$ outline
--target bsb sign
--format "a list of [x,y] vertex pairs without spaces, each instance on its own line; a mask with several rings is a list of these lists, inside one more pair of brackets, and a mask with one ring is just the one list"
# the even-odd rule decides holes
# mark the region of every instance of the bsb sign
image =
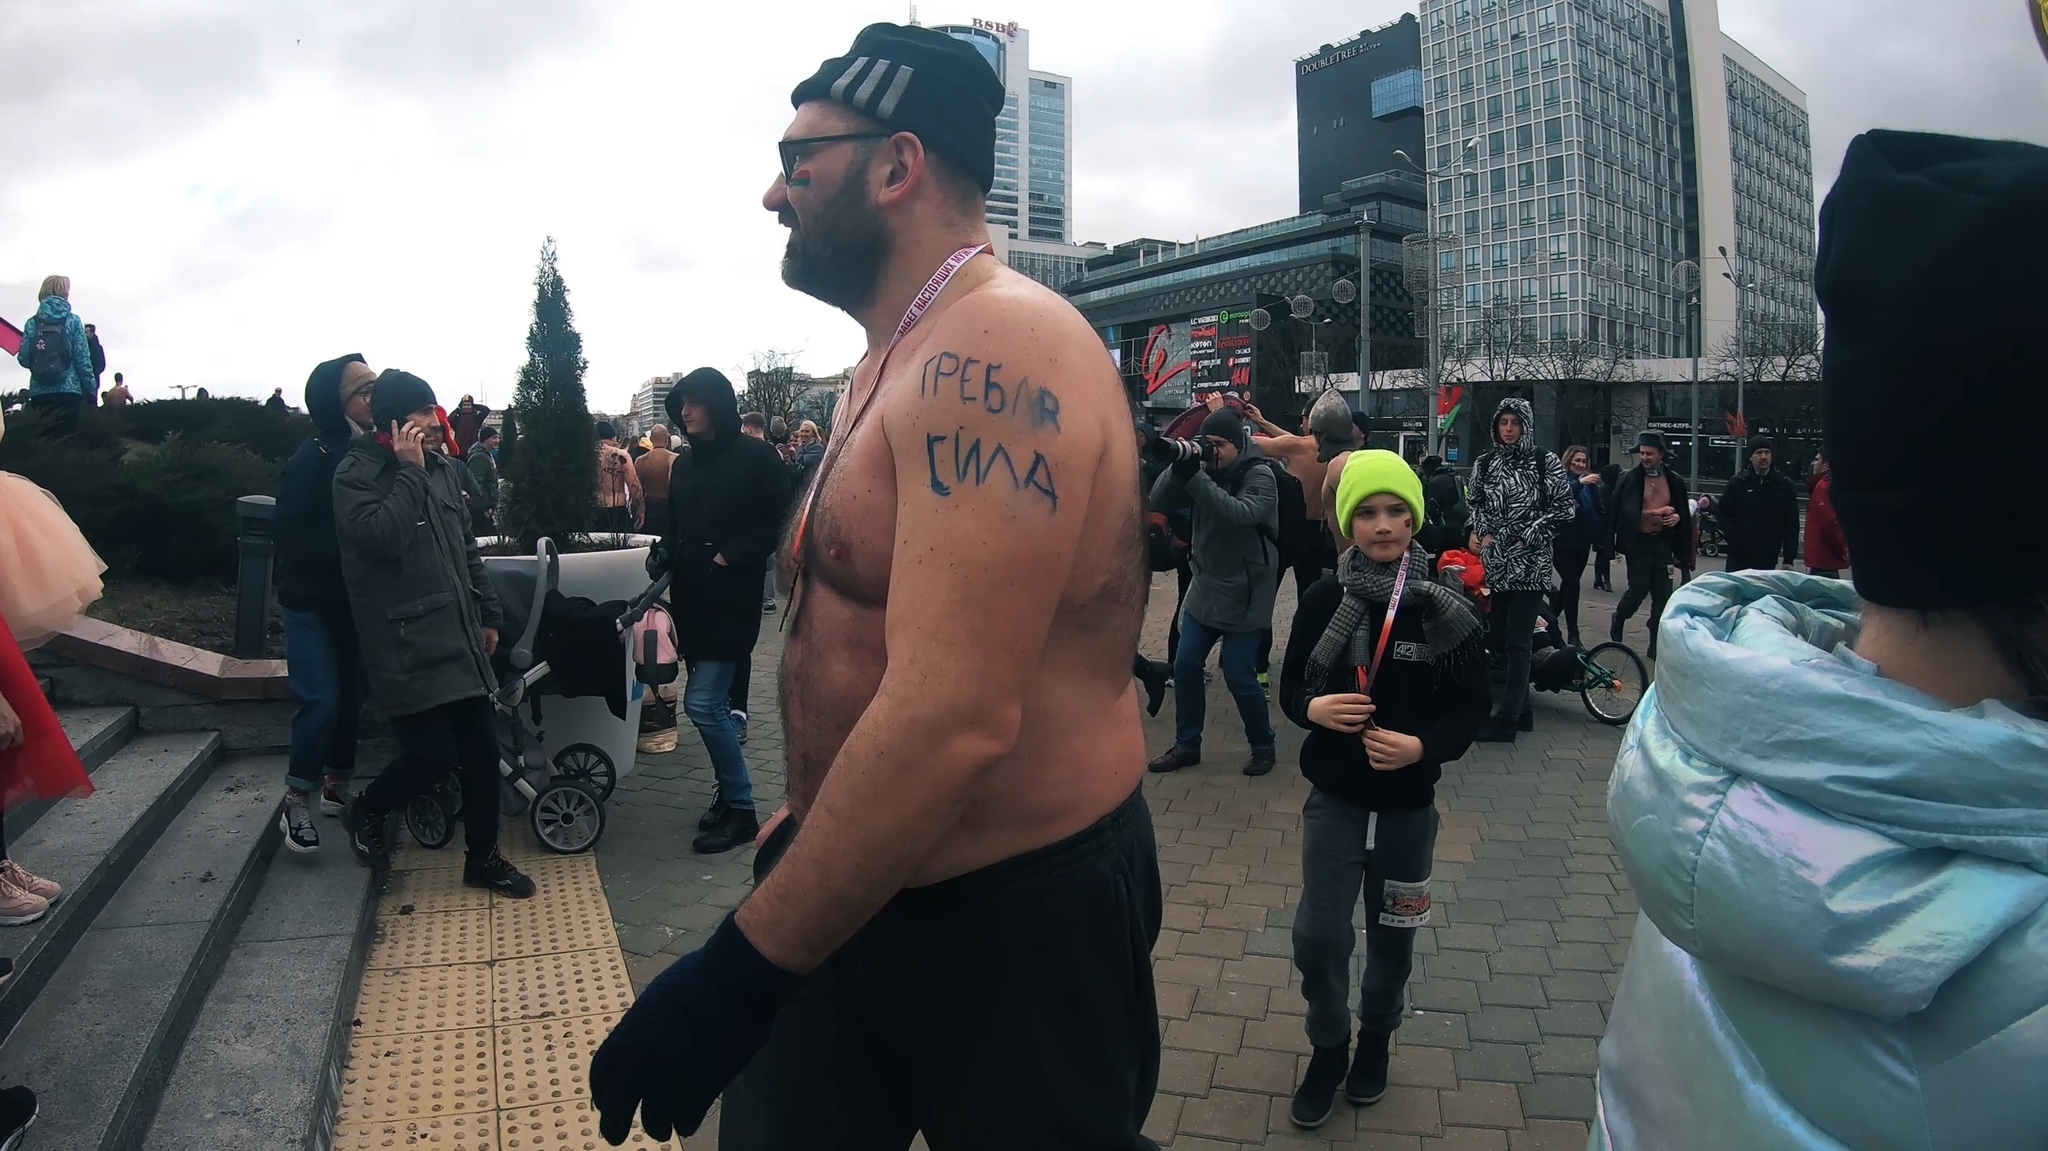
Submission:
[[986,21],[975,17],[971,22],[972,27],[978,30],[1000,33],[1014,39],[1020,31],[1020,25],[1014,21],[1006,22]]

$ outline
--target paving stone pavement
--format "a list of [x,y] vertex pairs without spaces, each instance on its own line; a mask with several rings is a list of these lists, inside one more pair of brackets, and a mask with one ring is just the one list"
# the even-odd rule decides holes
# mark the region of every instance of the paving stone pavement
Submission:
[[[1287,1120],[1288,1097],[1309,1052],[1289,930],[1300,893],[1300,817],[1308,786],[1293,767],[1302,733],[1274,710],[1282,767],[1263,779],[1240,774],[1248,748],[1219,674],[1211,686],[1203,765],[1145,781],[1159,844],[1166,910],[1154,966],[1164,1046],[1160,1082],[1146,1133],[1176,1151],[1260,1148],[1330,1151],[1580,1151],[1592,1113],[1596,1046],[1625,959],[1637,905],[1618,866],[1605,819],[1606,785],[1621,731],[1594,722],[1575,696],[1536,695],[1537,731],[1511,746],[1481,745],[1447,768],[1437,793],[1442,825],[1436,851],[1433,923],[1419,932],[1408,1017],[1397,1035],[1388,1096],[1370,1109],[1343,1103],[1317,1132],[1298,1132]],[[676,752],[642,758],[608,805],[609,827],[596,853],[635,989],[702,941],[749,888],[752,847],[716,857],[693,856],[689,846],[713,785],[707,756],[686,722]],[[782,803],[784,743],[773,683],[783,638],[769,621],[755,656],[748,755],[762,812]],[[1146,653],[1163,659],[1175,588],[1170,573],[1155,581],[1143,642]],[[1589,641],[1604,630],[1615,597],[1588,591],[1585,612]],[[1281,590],[1273,664],[1276,675],[1295,598],[1290,584]],[[1146,727],[1155,753],[1172,743],[1172,704]],[[690,1146],[716,1147],[716,1114]],[[1625,638],[1640,651],[1648,640],[1640,614]]]

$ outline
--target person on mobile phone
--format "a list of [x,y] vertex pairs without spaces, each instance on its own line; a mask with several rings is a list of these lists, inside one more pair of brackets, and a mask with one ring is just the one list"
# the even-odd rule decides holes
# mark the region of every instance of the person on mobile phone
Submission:
[[[1333,521],[1351,546],[1340,556],[1337,574],[1313,584],[1297,608],[1281,674],[1281,704],[1288,718],[1308,731],[1300,752],[1301,769],[1312,785],[1303,813],[1302,894],[1293,927],[1293,952],[1307,1006],[1306,1028],[1314,1053],[1293,1098],[1289,1117],[1297,1127],[1314,1128],[1329,1118],[1339,1086],[1360,1107],[1378,1102],[1386,1090],[1392,1033],[1400,1026],[1417,929],[1430,918],[1429,887],[1437,816],[1432,803],[1442,764],[1462,757],[1487,719],[1492,706],[1480,621],[1460,593],[1431,580],[1429,556],[1413,541],[1424,499],[1420,478],[1396,453],[1370,449],[1350,455],[1337,486]],[[1366,905],[1367,952],[1358,1007],[1359,1038],[1355,1058],[1350,1053],[1349,970],[1355,935],[1352,917],[1361,897]]]

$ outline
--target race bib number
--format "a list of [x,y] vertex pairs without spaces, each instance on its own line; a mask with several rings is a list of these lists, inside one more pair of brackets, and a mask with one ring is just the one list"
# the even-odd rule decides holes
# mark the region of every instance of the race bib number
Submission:
[[1416,928],[1428,924],[1431,908],[1428,879],[1416,882],[1385,881],[1383,888],[1382,905],[1378,918],[1379,925],[1400,928]]

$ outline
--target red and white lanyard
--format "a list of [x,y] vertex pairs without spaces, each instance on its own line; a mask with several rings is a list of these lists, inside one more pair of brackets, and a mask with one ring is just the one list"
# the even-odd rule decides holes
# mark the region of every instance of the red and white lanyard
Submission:
[[1409,558],[1405,554],[1400,561],[1396,577],[1370,667],[1357,669],[1360,693],[1369,696],[1390,640],[1395,619],[1408,576]]
[[795,565],[792,578],[790,614],[795,614],[795,597],[800,596],[808,525],[832,466],[851,440],[879,392],[889,359],[903,339],[919,322],[957,272],[973,258],[988,249],[986,244],[958,249],[937,270],[909,305],[879,363],[869,388],[844,430],[835,432],[830,454],[820,465],[797,521],[791,545]]

